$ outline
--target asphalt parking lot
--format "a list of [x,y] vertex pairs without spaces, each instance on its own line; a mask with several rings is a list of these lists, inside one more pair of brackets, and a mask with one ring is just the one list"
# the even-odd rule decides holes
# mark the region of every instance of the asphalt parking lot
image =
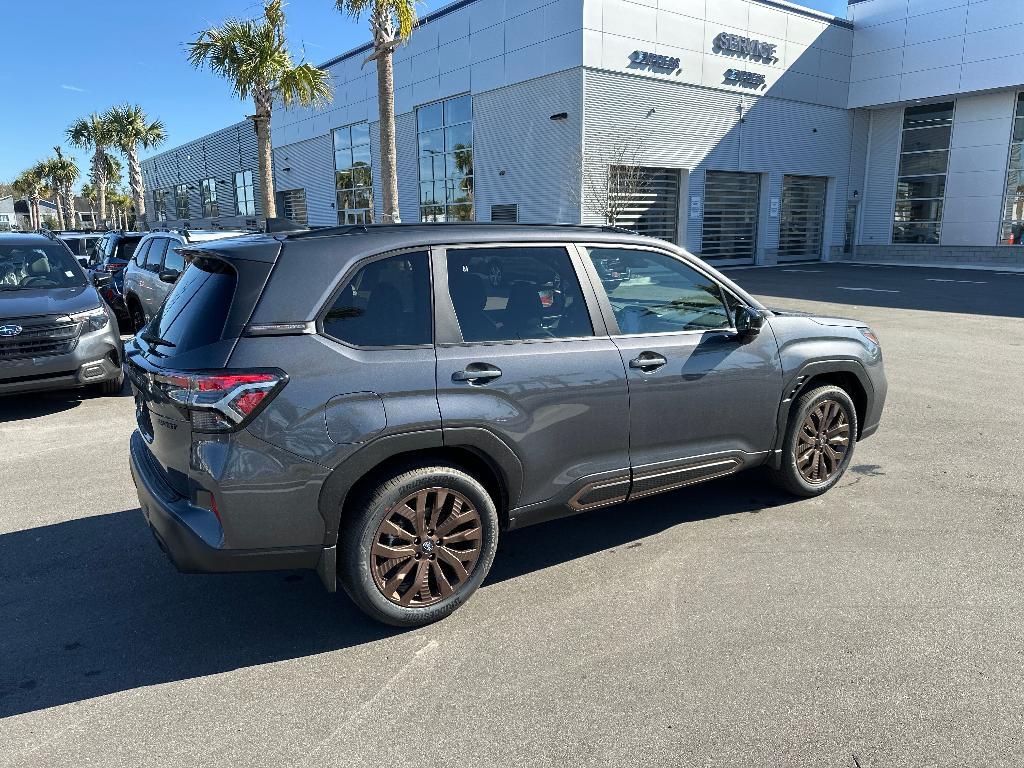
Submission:
[[50,395],[0,400],[0,765],[205,766],[257,765],[686,766],[1011,766],[1024,762],[1024,590],[1022,584],[1024,433],[1024,274],[812,264],[729,272],[771,306],[831,312],[867,320],[882,339],[891,387],[880,433],[857,446],[852,469],[837,488],[821,499],[794,502],[750,474],[509,534],[504,538],[491,576],[469,604],[440,624],[405,633],[371,624],[341,595],[326,595],[314,574],[178,575],[154,543],[143,522],[125,460],[134,414],[131,399]]

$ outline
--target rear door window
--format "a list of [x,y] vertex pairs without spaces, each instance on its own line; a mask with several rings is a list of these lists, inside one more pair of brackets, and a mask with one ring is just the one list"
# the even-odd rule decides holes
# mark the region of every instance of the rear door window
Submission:
[[421,251],[393,256],[373,261],[360,268],[347,283],[325,316],[323,322],[324,333],[352,346],[369,347],[417,346],[432,344],[432,315],[430,269],[427,251]]
[[565,247],[504,247],[497,248],[448,249],[447,253],[449,290],[464,342],[481,342],[590,337],[594,331],[573,264]]

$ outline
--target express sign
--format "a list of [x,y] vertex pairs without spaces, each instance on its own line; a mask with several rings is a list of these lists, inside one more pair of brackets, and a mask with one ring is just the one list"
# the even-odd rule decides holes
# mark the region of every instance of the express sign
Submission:
[[679,58],[666,56],[645,51],[641,51],[637,50],[632,53],[630,58],[635,64],[649,66],[653,68],[674,71],[680,69],[681,62]]
[[724,51],[767,60],[773,60],[777,49],[776,45],[749,38],[722,32],[715,38],[713,44],[715,48]]

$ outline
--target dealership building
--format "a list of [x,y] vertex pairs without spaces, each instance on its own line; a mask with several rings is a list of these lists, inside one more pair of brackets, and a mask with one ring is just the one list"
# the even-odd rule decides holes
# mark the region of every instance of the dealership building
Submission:
[[[715,264],[763,264],[824,260],[1024,266],[1024,180],[1020,179],[1024,116],[1024,6],[1022,0],[851,0],[847,20],[778,0],[460,0],[425,16],[409,42],[395,51],[396,115],[400,214],[403,221],[451,220],[602,223],[611,213],[618,225],[671,240]],[[334,83],[334,101],[325,109],[276,109],[273,120],[274,176],[280,214],[313,225],[371,222],[381,210],[375,68],[366,45],[324,63]],[[250,123],[240,123],[143,161],[151,208],[170,225],[239,225],[260,218],[255,142]]]

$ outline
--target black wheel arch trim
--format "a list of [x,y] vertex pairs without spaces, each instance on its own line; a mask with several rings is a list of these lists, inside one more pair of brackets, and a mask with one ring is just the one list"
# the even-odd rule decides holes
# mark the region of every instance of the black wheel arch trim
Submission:
[[386,435],[374,439],[333,469],[321,489],[318,506],[325,523],[324,548],[337,545],[339,527],[346,498],[356,483],[377,466],[391,458],[404,454],[449,448],[458,448],[470,451],[489,465],[501,484],[506,498],[502,500],[510,509],[517,503],[521,492],[523,476],[522,464],[515,452],[495,434],[484,428],[460,428],[430,429]]
[[[867,411],[875,397],[873,385],[861,360],[852,358],[832,358],[807,361],[798,369],[785,378],[783,389],[783,399],[781,400],[777,419],[777,427],[769,462],[776,470],[781,464],[781,450],[789,420],[791,407],[796,398],[805,390],[807,382],[821,375],[837,373],[852,374],[860,384],[867,398]],[[859,423],[858,429],[864,428]]]

